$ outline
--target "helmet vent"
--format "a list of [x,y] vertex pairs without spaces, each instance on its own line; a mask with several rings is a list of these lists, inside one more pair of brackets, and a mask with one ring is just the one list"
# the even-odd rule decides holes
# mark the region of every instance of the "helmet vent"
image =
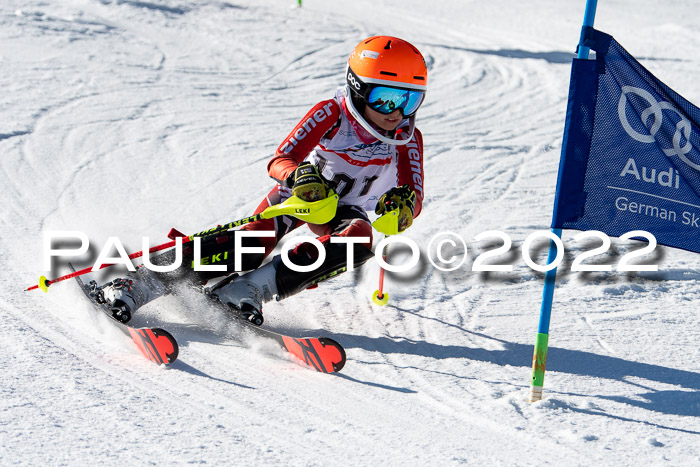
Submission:
[[390,72],[386,71],[380,71],[379,73],[383,75],[394,76],[398,76],[397,73]]
[[414,79],[425,81],[425,78],[422,76],[413,76],[413,80]]
[[391,42],[393,41],[389,40],[384,48],[384,49],[389,50],[391,47]]

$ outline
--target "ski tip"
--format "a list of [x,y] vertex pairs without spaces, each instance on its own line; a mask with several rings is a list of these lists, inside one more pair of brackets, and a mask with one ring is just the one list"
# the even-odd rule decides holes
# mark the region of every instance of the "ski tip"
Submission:
[[175,362],[178,359],[179,349],[177,342],[171,334],[164,330],[159,328],[134,328],[128,327],[129,334],[143,355],[148,359],[161,366]]
[[326,348],[331,347],[337,351],[338,355],[332,358],[331,363],[333,367],[333,372],[339,372],[344,367],[346,360],[346,354],[344,349],[339,343],[332,339],[328,338],[319,338],[320,343]]
[[39,280],[38,286],[43,292],[47,293],[48,291],[48,287],[49,287],[51,283],[50,282],[45,276],[41,276]]
[[296,338],[281,335],[281,338],[284,346],[288,352],[298,359],[298,363],[302,365],[322,373],[332,373],[340,371],[345,366],[346,356],[345,351],[341,345],[332,339],[328,338]]

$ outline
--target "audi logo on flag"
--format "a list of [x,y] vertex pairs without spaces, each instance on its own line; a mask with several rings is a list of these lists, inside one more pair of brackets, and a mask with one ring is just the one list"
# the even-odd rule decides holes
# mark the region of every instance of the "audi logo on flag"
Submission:
[[[660,102],[649,92],[644,89],[631,86],[623,86],[618,105],[618,115],[621,123],[627,134],[634,139],[642,143],[656,143],[655,137],[663,124],[664,110],[671,111],[680,117],[675,129],[674,135],[672,139],[673,148],[661,148],[667,157],[677,155],[681,160],[694,169],[700,171],[700,164],[692,162],[687,156],[693,148],[690,139],[692,132],[692,123],[670,103],[665,101]],[[649,133],[641,133],[634,129],[627,118],[627,110],[628,94],[634,94],[645,100],[649,106],[641,113],[640,118]],[[685,138],[685,144],[681,145],[682,138]],[[647,126],[651,118],[652,124]]]

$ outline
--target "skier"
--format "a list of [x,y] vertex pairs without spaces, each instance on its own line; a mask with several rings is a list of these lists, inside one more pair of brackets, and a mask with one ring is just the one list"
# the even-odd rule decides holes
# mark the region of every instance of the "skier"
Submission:
[[[422,54],[409,43],[396,37],[374,36],[361,41],[351,54],[346,67],[346,84],[338,89],[333,98],[319,102],[305,115],[278,148],[268,165],[268,174],[278,182],[257,208],[256,214],[295,195],[305,201],[323,200],[333,189],[339,196],[338,209],[334,218],[325,225],[307,225],[322,244],[326,254],[322,265],[312,272],[296,272],[287,267],[278,255],[265,265],[261,264],[284,236],[305,223],[291,216],[281,216],[248,224],[242,229],[254,231],[274,231],[275,237],[244,237],[243,246],[265,248],[262,254],[242,254],[244,275],[233,274],[206,291],[256,325],[262,324],[262,305],[273,298],[284,299],[316,284],[325,278],[344,271],[347,265],[347,244],[330,242],[331,237],[364,237],[366,241],[353,243],[354,266],[358,267],[372,257],[372,228],[366,209],[381,215],[389,209],[399,208],[399,231],[406,230],[421,211],[424,192],[422,158],[423,146],[422,135],[415,125],[416,112],[424,100],[427,84],[427,68]],[[183,249],[186,261],[177,273],[159,274],[142,267],[124,279],[117,279],[103,289],[102,299],[109,304],[115,316],[126,321],[137,308],[168,291],[175,280],[187,276],[201,287],[213,274],[192,271],[192,250]],[[226,265],[233,269],[233,234],[223,233],[202,238],[201,248],[203,261]],[[289,253],[289,259],[296,265],[311,265],[318,259],[318,250],[311,243],[302,243]],[[170,252],[153,259],[155,264],[170,264],[174,255]]]

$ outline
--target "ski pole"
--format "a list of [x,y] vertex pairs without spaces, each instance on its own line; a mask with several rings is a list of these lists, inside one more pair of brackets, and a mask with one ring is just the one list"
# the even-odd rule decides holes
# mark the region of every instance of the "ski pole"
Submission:
[[339,196],[332,189],[328,197],[318,201],[310,202],[304,201],[294,195],[285,201],[277,205],[270,206],[260,213],[246,218],[231,222],[227,224],[186,237],[190,242],[194,237],[203,237],[226,230],[264,219],[268,219],[284,215],[290,215],[311,224],[324,224],[332,220],[336,213]]
[[[48,292],[48,287],[53,284],[59,282],[86,274],[92,271],[92,266],[69,274],[52,280],[47,279],[45,276],[41,276],[38,284],[27,288],[25,291],[40,289],[45,292]],[[173,241],[153,247],[148,250],[148,254],[170,248],[176,245],[176,241],[174,239]],[[144,251],[139,251],[128,256],[129,259],[134,259],[143,256]],[[101,265],[100,269],[112,266],[118,263],[109,263]]]
[[[384,282],[385,269],[382,267],[380,267],[379,280],[379,288],[373,294],[372,298],[374,303],[380,306],[383,306],[387,304],[389,299],[389,294],[383,290]],[[388,244],[383,248],[382,259],[386,262],[388,255]]]
[[[290,215],[311,224],[324,224],[335,218],[339,196],[332,190],[327,198],[313,202],[306,202],[295,196],[291,197],[284,202],[277,205],[270,206],[260,213],[220,226],[188,236],[183,236],[183,244],[189,243],[196,237],[206,237],[227,230],[264,219],[268,219],[283,215]],[[25,291],[39,289],[48,293],[48,287],[55,283],[67,280],[91,272],[93,268],[89,267],[49,281],[44,275],[40,277],[38,284],[28,287]],[[172,241],[152,247],[148,250],[148,254],[170,248],[176,245],[176,239]],[[143,256],[144,251],[139,251],[128,256],[129,259],[135,259]],[[112,266],[117,263],[103,264],[100,269]]]
[[[398,217],[399,211],[397,203],[387,199],[385,206],[385,213],[371,224],[378,231],[384,234],[386,239],[387,237],[398,234]],[[380,306],[387,305],[389,298],[389,294],[384,291],[384,283],[385,269],[380,266],[379,281],[379,288],[373,294],[372,298],[374,303]],[[386,262],[388,255],[388,242],[384,248],[382,254],[382,259]]]

